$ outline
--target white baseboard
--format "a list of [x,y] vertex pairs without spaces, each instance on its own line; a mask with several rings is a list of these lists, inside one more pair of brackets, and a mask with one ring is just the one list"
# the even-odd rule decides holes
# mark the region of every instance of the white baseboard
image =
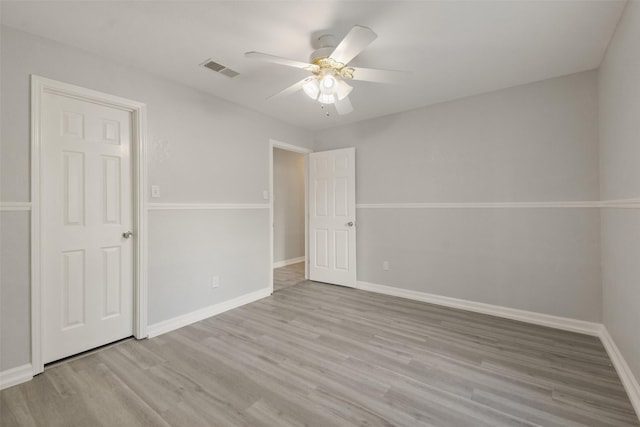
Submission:
[[180,328],[230,310],[258,300],[271,295],[271,288],[265,288],[235,298],[221,303],[212,305],[198,310],[147,326],[148,337],[151,338]]
[[29,363],[23,365],[0,372],[0,390],[29,381],[33,378],[33,366]]
[[599,336],[621,380],[638,417],[640,420],[640,385],[627,363],[622,354],[616,345],[613,339],[604,325],[602,325]]
[[417,291],[403,289],[382,285],[358,281],[356,287],[363,290],[419,301],[496,316],[509,319],[516,320],[548,327],[595,336],[599,336],[603,324],[528,311],[483,303],[448,297]]
[[294,258],[286,260],[275,262],[273,264],[273,268],[278,268],[294,264],[300,263],[305,261],[305,256],[301,256],[303,257]]
[[269,209],[269,204],[265,203],[147,203],[147,210],[151,211],[160,210],[232,210],[255,209]]

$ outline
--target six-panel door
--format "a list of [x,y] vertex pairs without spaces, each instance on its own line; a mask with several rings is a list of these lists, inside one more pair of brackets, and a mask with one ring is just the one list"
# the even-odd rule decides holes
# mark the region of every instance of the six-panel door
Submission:
[[355,148],[341,149],[309,154],[309,244],[310,248],[309,275],[311,280],[353,287],[356,283],[356,256],[355,199]]
[[133,238],[124,238],[123,233],[132,229],[131,134],[131,117],[129,112],[51,93],[44,93],[42,102],[41,149],[42,155],[41,180],[43,357],[44,364],[132,335],[133,329]]

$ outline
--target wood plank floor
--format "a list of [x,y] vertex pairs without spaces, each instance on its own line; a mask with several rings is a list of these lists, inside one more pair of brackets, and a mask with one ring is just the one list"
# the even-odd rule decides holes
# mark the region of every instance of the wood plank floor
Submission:
[[299,262],[301,263],[292,264],[288,266],[274,269],[274,292],[299,284],[305,280],[305,262]]
[[602,345],[597,338],[357,290],[304,281],[264,299],[150,340],[129,340],[76,359],[54,365],[33,380],[0,392],[1,426],[449,426],[636,426],[640,424]]

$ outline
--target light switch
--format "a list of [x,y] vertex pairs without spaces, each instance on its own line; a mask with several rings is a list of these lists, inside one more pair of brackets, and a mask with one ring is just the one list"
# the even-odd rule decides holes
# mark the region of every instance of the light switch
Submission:
[[152,185],[151,188],[151,197],[154,198],[159,198],[160,196],[160,189],[159,185]]
[[263,199],[265,200],[269,200],[269,194],[268,190],[263,190]]

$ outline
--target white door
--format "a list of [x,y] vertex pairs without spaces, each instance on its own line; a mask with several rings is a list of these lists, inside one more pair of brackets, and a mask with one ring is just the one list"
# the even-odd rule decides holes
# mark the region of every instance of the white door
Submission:
[[47,363],[130,336],[133,332],[133,237],[126,238],[123,233],[130,231],[133,223],[132,206],[131,157],[131,116],[129,112],[47,92],[43,94],[41,113],[41,176],[42,302],[43,362]]
[[309,245],[310,249],[309,266],[309,276],[310,280],[352,287],[356,285],[355,170],[355,148],[309,153]]

